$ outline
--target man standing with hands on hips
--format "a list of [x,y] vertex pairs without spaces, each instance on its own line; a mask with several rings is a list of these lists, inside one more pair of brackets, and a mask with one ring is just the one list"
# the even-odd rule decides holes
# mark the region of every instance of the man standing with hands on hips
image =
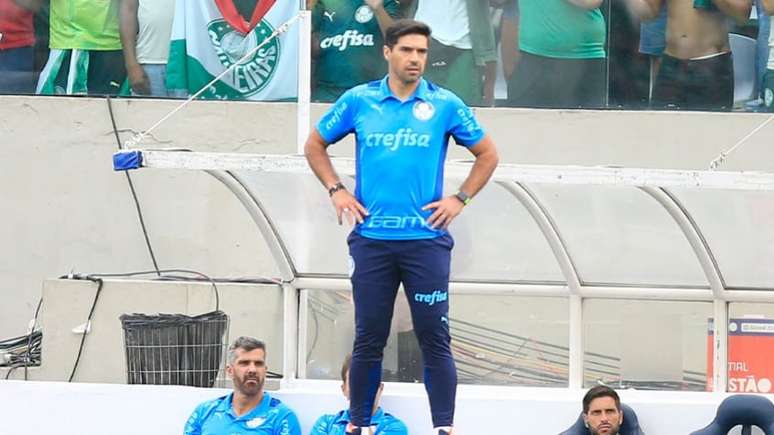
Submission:
[[[494,143],[482,130],[469,108],[453,93],[424,80],[422,76],[427,58],[430,29],[426,24],[413,20],[396,20],[385,32],[384,56],[388,63],[388,75],[381,80],[357,86],[344,93],[318,123],[306,142],[305,153],[310,166],[328,191],[340,223],[344,217],[355,227],[347,240],[352,262],[351,277],[355,310],[355,338],[350,375],[350,422],[347,427],[347,434],[372,434],[370,419],[374,401],[381,379],[383,349],[386,343],[398,287],[402,282],[410,305],[414,329],[423,352],[425,389],[428,393],[435,435],[452,434],[456,385],[456,371],[450,346],[448,285],[452,239],[446,228],[489,180],[499,160]],[[475,156],[475,161],[467,178],[455,194],[443,197],[443,168],[449,136]],[[354,194],[347,191],[333,167],[326,147],[349,134],[356,135],[356,188]]]

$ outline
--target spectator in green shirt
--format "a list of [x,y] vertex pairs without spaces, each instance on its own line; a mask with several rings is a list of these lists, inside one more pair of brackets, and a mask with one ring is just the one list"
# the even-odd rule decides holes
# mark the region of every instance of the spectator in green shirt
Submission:
[[[50,53],[48,61],[40,76],[37,87],[37,92],[43,94],[86,94],[113,95],[117,94],[126,76],[119,31],[119,0],[50,0]],[[39,4],[44,0],[34,0]]]
[[606,28],[604,18],[599,8],[603,0],[519,0],[519,38],[520,60],[508,83],[508,105],[520,107],[555,108],[603,108],[606,82],[605,51]]
[[318,0],[311,4],[313,29],[312,53],[314,61],[314,81],[313,100],[321,102],[333,102],[349,88],[365,82],[381,79],[387,72],[382,52],[384,30],[398,17],[399,5],[396,0]]

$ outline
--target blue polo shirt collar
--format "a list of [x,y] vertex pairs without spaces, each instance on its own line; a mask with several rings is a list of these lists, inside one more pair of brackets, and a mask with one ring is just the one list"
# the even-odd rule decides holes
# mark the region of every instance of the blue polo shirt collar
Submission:
[[233,420],[245,420],[254,418],[255,416],[263,413],[268,409],[271,399],[268,393],[264,392],[261,402],[251,411],[241,416],[236,415],[233,408],[233,392],[226,397],[226,400],[222,400],[218,406],[217,409],[229,415]]
[[[385,413],[381,407],[378,407],[376,411],[371,418],[371,425],[377,425],[385,417]],[[339,413],[338,418],[335,423],[338,424],[348,424],[351,420],[349,410],[345,410]]]
[[[419,84],[413,95],[406,100],[409,101],[415,99],[420,99],[424,101],[428,100],[427,96],[428,92],[435,89],[434,85],[422,78],[420,78]],[[393,98],[397,100],[398,98],[394,95],[389,87],[388,82],[389,74],[381,80],[379,89],[380,93],[379,100],[383,101],[389,98]]]

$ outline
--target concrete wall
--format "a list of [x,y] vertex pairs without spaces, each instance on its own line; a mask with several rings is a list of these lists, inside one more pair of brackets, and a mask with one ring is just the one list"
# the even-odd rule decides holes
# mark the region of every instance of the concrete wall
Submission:
[[[124,334],[119,317],[123,314],[143,313],[152,314],[158,313],[196,315],[215,310],[216,298],[211,283],[196,283],[106,280],[95,308],[90,331],[87,335],[74,382],[127,383],[127,367]],[[29,379],[45,381],[67,381],[75,363],[82,335],[73,331],[85,323],[96,294],[97,284],[83,280],[47,280],[43,287],[44,304],[41,311],[40,324],[44,332],[42,365],[28,372]],[[267,346],[267,361],[270,371],[282,372],[282,291],[275,285],[217,284],[220,310],[229,315],[229,329],[226,344],[243,335],[252,336],[263,340]],[[15,370],[11,379],[23,379],[23,370]]]
[[[0,295],[0,338],[23,334],[40,294],[42,280],[75,271],[84,273],[137,271],[152,269],[124,174],[112,172],[110,158],[116,148],[106,100],[86,98],[22,97],[2,96],[0,102],[0,234],[5,249],[0,266]],[[758,114],[555,111],[504,109],[478,109],[478,117],[499,145],[504,161],[534,164],[618,165],[639,167],[706,168],[710,160],[767,118]],[[213,276],[261,276],[278,274],[262,238],[242,207],[219,182],[200,172],[146,170],[132,173],[160,267],[195,269]],[[258,153],[295,153],[295,105],[289,104],[194,102],[155,131],[141,147],[179,147],[202,151],[232,151]],[[174,107],[178,101],[116,100],[113,104],[116,121],[123,140],[148,127]],[[726,169],[774,170],[774,126],[766,127],[729,158]],[[352,155],[347,141],[331,148],[334,155]],[[451,158],[465,157],[465,151],[456,148]],[[315,119],[325,107],[317,105],[312,108]]]

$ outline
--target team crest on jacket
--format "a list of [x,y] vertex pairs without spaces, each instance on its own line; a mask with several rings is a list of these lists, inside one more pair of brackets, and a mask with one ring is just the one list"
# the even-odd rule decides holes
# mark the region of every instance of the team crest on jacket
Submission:
[[435,109],[431,103],[423,101],[418,101],[413,108],[413,114],[415,118],[422,121],[426,121],[432,118]]
[[355,15],[355,20],[360,23],[366,23],[372,19],[374,14],[372,9],[367,5],[362,5],[356,10]]
[[262,426],[265,421],[265,419],[260,417],[256,417],[246,422],[246,426],[251,429],[253,429]]
[[274,30],[268,21],[262,20],[248,35],[243,35],[232,27],[223,19],[218,19],[209,23],[208,30],[211,42],[219,60],[227,69],[236,63],[237,65],[224,79],[236,89],[248,96],[258,93],[270,82],[276,70],[281,53],[279,38],[273,38],[262,47],[242,62],[238,62],[242,57],[269,38]]

